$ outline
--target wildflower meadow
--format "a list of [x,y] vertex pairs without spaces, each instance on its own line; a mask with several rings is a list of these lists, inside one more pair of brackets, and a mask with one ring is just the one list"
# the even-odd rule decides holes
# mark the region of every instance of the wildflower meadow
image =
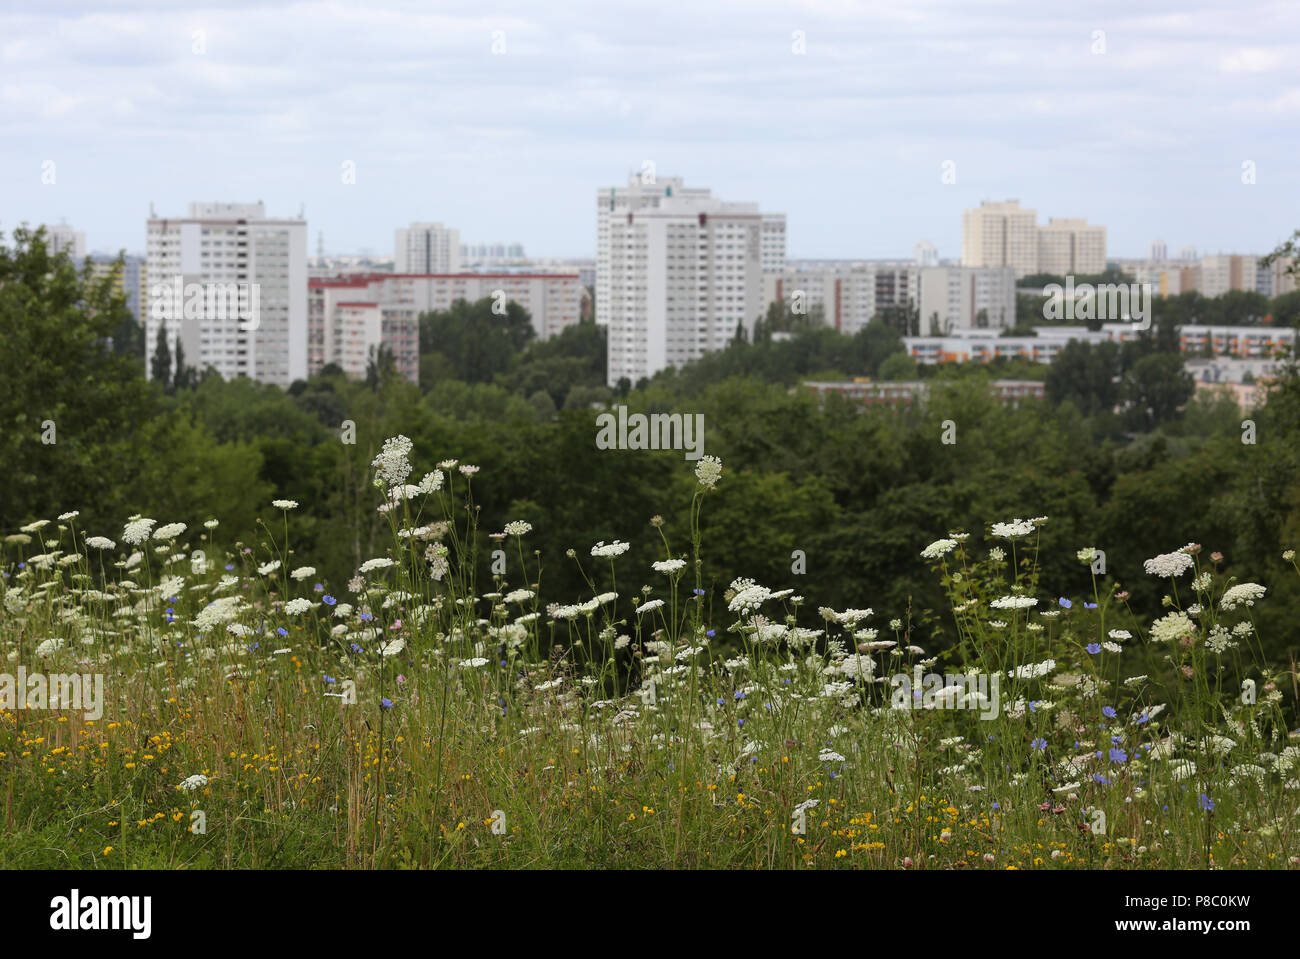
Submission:
[[[0,765],[5,821],[0,860],[14,868],[638,868],[1004,870],[1293,867],[1300,862],[1300,756],[1294,663],[1269,662],[1255,620],[1277,586],[1227,576],[1213,544],[1175,544],[1143,565],[1163,596],[1160,616],[1139,616],[1092,544],[1071,543],[1069,559],[1091,578],[1091,590],[1062,596],[1039,558],[1053,519],[991,517],[984,529],[940,529],[912,546],[946,596],[955,631],[941,647],[912,608],[820,608],[788,584],[716,575],[703,521],[731,473],[714,455],[677,467],[693,474],[690,497],[661,504],[682,523],[646,516],[641,535],[660,558],[634,564],[628,541],[575,542],[563,557],[534,549],[531,521],[479,528],[478,468],[391,436],[371,464],[370,506],[387,532],[347,581],[326,581],[294,542],[299,504],[286,498],[257,504],[258,538],[226,541],[219,516],[197,526],[134,514],[112,530],[82,528],[75,509],[6,531],[0,647]],[[577,570],[586,588],[562,596],[547,589],[557,565]]]

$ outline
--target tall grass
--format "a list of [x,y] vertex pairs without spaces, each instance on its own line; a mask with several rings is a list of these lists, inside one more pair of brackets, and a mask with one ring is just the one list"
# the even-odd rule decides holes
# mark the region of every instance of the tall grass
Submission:
[[[88,539],[72,513],[8,536],[0,644],[8,673],[101,673],[107,698],[98,720],[65,703],[0,710],[0,756],[5,824],[0,853],[5,867],[620,868],[844,868],[1285,867],[1299,864],[1300,742],[1293,731],[1296,673],[1265,664],[1250,613],[1265,591],[1229,582],[1190,545],[1155,628],[1143,628],[1112,581],[1096,578],[1091,597],[1056,598],[1038,576],[1041,520],[995,524],[982,545],[960,532],[924,547],[951,600],[957,644],[933,651],[908,615],[810,608],[799,595],[739,579],[721,596],[708,596],[699,520],[718,477],[711,457],[698,469],[688,543],[671,543],[657,517],[646,532],[662,541],[663,559],[652,570],[626,567],[620,543],[569,551],[591,594],[543,605],[543,559],[528,548],[528,523],[485,535],[477,526],[472,470],[447,462],[417,485],[407,484],[409,441],[377,458],[377,502],[390,526],[391,546],[344,587],[327,588],[297,564],[284,502],[257,544],[221,543],[220,525],[187,532],[135,520],[137,546]],[[934,689],[935,673],[997,679],[997,686]]]

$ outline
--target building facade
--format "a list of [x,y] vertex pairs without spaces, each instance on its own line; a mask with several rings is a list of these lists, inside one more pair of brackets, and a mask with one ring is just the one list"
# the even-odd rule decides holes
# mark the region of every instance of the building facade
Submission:
[[1039,246],[1036,210],[1022,209],[1016,199],[1003,202],[985,202],[977,209],[964,211],[962,222],[962,246],[961,265],[969,267],[1012,267],[1018,279],[1040,271],[1038,262]]
[[917,303],[919,272],[913,261],[841,261],[837,262],[791,261],[784,270],[763,272],[764,312],[773,303],[782,302],[804,313],[810,313],[814,307],[821,306],[827,325],[851,336],[865,326],[884,308]]
[[530,314],[537,338],[547,339],[580,320],[582,288],[577,274],[463,273],[431,275],[409,274],[377,274],[311,279],[309,288],[308,371],[315,376],[326,364],[337,363],[350,377],[364,377],[370,361],[384,346],[392,353],[397,372],[412,383],[419,383],[419,316],[423,313],[449,309],[456,300],[477,301],[484,298],[517,303]]
[[1093,275],[1103,273],[1106,267],[1106,227],[1088,225],[1085,219],[1051,218],[1046,226],[1038,228],[1038,272],[1061,276],[1074,275]]
[[[269,219],[260,203],[192,203],[185,217],[171,218],[150,217],[147,222],[146,267],[149,293],[145,319],[147,356],[153,353],[159,327],[164,330],[173,358],[178,342],[183,344],[187,364],[201,371],[211,366],[226,379],[244,377],[285,387],[307,375],[307,226],[304,219]],[[152,376],[151,364],[146,361],[146,375]]]
[[609,322],[610,310],[612,256],[610,223],[630,213],[645,209],[652,209],[673,198],[707,198],[711,194],[708,188],[686,187],[681,177],[659,177],[652,175],[634,174],[629,176],[626,186],[602,188],[597,191],[596,206],[596,322],[603,325]]
[[603,248],[597,260],[597,315],[599,320],[602,259],[607,262],[605,290],[608,331],[607,381],[612,387],[625,378],[634,383],[667,367],[674,367],[726,346],[741,327],[748,331],[764,311],[762,257],[764,219],[756,204],[726,202],[699,193],[662,195],[653,202],[604,218]]
[[411,274],[447,274],[461,272],[461,247],[459,230],[447,227],[440,223],[413,223],[405,228],[398,228],[395,232],[394,273]]

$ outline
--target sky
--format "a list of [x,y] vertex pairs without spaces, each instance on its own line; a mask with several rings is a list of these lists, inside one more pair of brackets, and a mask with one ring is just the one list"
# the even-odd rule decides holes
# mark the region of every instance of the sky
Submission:
[[17,225],[65,222],[86,233],[89,250],[141,252],[151,203],[159,215],[184,215],[191,201],[264,201],[271,216],[306,215],[312,255],[322,234],[326,252],[391,254],[394,228],[418,220],[459,227],[463,243],[520,242],[532,256],[594,256],[596,192],[646,168],[788,216],[788,254],[795,258],[908,257],[923,238],[947,258],[959,257],[961,211],[984,200],[1017,199],[1039,217],[1081,217],[1107,227],[1110,257],[1144,257],[1153,239],[1206,252],[1266,253],[1300,224],[1300,2],[1141,2],[757,0],[610,0],[273,2],[180,5],[173,0],[6,0],[0,7],[0,233]]

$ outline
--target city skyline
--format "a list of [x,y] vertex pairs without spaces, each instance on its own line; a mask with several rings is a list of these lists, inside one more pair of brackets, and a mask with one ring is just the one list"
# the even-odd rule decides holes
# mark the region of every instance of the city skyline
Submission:
[[960,4],[935,3],[901,9],[877,4],[666,6],[632,30],[595,3],[544,12],[521,4],[442,4],[434,14],[394,4],[368,9],[280,4],[175,12],[140,1],[105,13],[84,2],[58,2],[0,14],[2,196],[0,229],[64,221],[87,235],[87,250],[142,252],[147,205],[173,211],[196,198],[261,202],[281,216],[305,208],[313,252],[320,233],[330,253],[388,252],[395,224],[439,220],[479,243],[507,237],[538,257],[591,256],[590,192],[653,164],[660,171],[787,213],[789,258],[885,258],[929,240],[946,260],[960,256],[962,210],[1010,198],[1043,212],[1105,225],[1111,258],[1142,258],[1154,240],[1207,253],[1265,253],[1297,227],[1290,204],[1300,180],[1288,163],[1300,108],[1300,69],[1288,55],[1300,12],[1279,4],[1157,4],[1137,14],[1120,3],[1098,3],[1085,14],[1003,4],[995,20]]

